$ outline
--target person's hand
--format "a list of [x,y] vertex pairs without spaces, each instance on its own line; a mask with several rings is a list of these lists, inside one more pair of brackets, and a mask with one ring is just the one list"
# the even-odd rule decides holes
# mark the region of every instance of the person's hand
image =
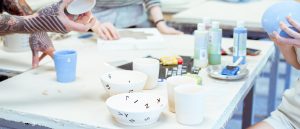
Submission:
[[[280,24],[280,28],[284,31],[291,37],[293,38],[286,38],[281,36],[276,32],[272,32],[274,33],[270,35],[270,38],[274,41],[276,45],[280,46],[281,45],[287,45],[297,47],[299,48],[300,46],[300,33],[297,32],[289,28],[285,23],[281,22]],[[288,22],[299,31],[300,31],[300,24],[294,20],[290,17],[287,17]]]
[[176,35],[183,34],[183,32],[177,30],[171,27],[167,26],[165,22],[159,22],[157,25],[157,29],[163,34],[167,34]]
[[[47,34],[46,32],[37,32],[39,33],[34,33],[30,35],[29,42],[32,53],[32,67],[33,69],[38,67],[39,66],[39,62],[46,56],[48,55],[53,58],[53,54],[55,50],[51,40]],[[42,52],[41,56],[40,56],[39,52]]]
[[95,26],[92,27],[92,29],[101,39],[108,40],[116,40],[120,38],[120,36],[117,30],[114,26],[114,25],[108,22],[107,23],[103,23],[97,22]]
[[68,32],[71,31],[75,31],[84,32],[88,31],[91,27],[95,25],[96,21],[96,20],[93,16],[92,18],[92,14],[90,11],[79,15],[76,21],[73,21],[73,17],[75,16],[65,14],[64,9],[65,11],[66,7],[74,0],[61,0],[60,2],[53,4],[44,8],[39,11],[38,10],[38,15],[41,16],[57,16],[59,19],[63,24]]

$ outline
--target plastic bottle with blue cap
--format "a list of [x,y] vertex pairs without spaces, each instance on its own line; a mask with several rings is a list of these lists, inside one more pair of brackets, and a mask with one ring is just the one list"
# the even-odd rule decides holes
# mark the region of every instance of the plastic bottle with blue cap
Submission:
[[247,28],[244,27],[244,21],[239,21],[238,20],[237,25],[234,29],[234,33],[233,38],[234,36],[234,41],[233,58],[233,62],[235,62],[241,57],[242,57],[242,61],[241,64],[246,64],[246,59],[247,49],[246,45],[247,47],[246,41],[247,43]]

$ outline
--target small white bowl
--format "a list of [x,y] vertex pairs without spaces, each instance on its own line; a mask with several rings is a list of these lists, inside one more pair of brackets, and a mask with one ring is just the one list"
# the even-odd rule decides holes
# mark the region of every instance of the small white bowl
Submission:
[[107,99],[106,104],[113,117],[117,120],[116,121],[122,124],[132,126],[143,126],[152,124],[156,122],[159,118],[162,112],[166,106],[167,104],[166,98],[159,96],[147,93],[123,93],[125,94],[121,94],[113,96]]
[[122,93],[130,93],[132,92],[141,91],[144,87],[147,79],[147,75],[141,72],[135,71],[123,70],[119,70],[117,71],[109,72],[102,75],[101,78],[102,83],[109,95],[114,95]]
[[85,13],[92,10],[96,4],[96,0],[73,0],[67,7],[68,14],[69,13],[75,15],[77,15]]

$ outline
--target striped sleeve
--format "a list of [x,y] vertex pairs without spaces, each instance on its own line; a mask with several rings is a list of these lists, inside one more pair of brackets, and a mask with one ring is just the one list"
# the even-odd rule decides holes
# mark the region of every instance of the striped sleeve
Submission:
[[160,0],[144,0],[145,4],[147,10],[151,9],[153,7],[157,6],[161,6],[161,4]]
[[37,16],[39,17],[32,18],[25,21],[25,24],[24,29],[28,32],[53,32],[62,33],[66,33],[68,32],[63,24],[59,19],[57,16]]

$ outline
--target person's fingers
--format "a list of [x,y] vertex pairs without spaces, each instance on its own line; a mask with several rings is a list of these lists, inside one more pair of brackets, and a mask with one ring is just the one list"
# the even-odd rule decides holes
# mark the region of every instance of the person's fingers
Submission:
[[42,50],[43,54],[39,57],[39,61],[43,61],[41,60],[45,58],[43,57],[46,57],[48,55],[53,59],[55,49],[53,47],[49,47],[47,50],[43,51]]
[[275,38],[278,43],[280,43],[293,46],[299,47],[300,46],[299,41],[300,40],[290,38],[286,38],[282,37],[277,33],[275,33]]
[[34,52],[32,53],[36,53],[32,55],[32,69],[34,69],[38,67],[39,65],[39,59],[38,52]]
[[106,40],[107,40],[107,39],[104,33],[101,28],[98,28],[98,29],[97,33],[100,38]]
[[299,31],[300,31],[300,24],[298,22],[291,18],[291,16],[288,16],[287,19],[289,23]]
[[87,32],[90,28],[94,26],[96,22],[96,19],[94,18],[92,18],[89,23],[85,25],[80,23],[75,23],[77,22],[70,21],[68,25],[70,29],[71,30],[81,32]]
[[116,40],[120,38],[119,34],[117,30],[112,24],[108,24],[108,26],[107,26],[110,32],[110,34],[111,34],[113,39]]
[[41,53],[43,54],[39,57],[39,61],[41,61],[48,55],[45,53]]
[[104,26],[103,25],[102,30],[104,34],[107,38],[109,40],[113,40],[112,36],[109,29],[107,28],[109,27]]
[[297,32],[289,28],[285,23],[281,22],[280,23],[280,28],[284,31],[290,36],[294,38],[298,38],[299,39],[300,38],[300,34]]

